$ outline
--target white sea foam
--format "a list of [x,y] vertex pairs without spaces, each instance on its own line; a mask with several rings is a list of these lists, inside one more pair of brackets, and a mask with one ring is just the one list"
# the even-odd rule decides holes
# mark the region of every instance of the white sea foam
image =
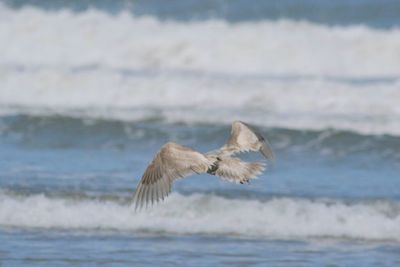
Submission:
[[156,116],[161,117],[170,122],[230,123],[233,119],[241,119],[261,126],[319,130],[327,128],[332,128],[370,134],[387,134],[400,135],[400,108],[399,104],[400,94],[400,80],[368,84],[364,84],[322,79],[300,79],[288,80],[263,77],[255,79],[246,77],[226,79],[217,75],[203,75],[168,73],[129,75],[104,69],[87,70],[76,73],[67,70],[51,69],[20,72],[13,70],[0,69],[4,77],[0,91],[0,113],[14,114],[19,113],[50,115],[55,113],[69,116],[90,117],[134,121]]
[[252,236],[283,239],[294,238],[298,239],[313,238],[339,238],[400,241],[400,207],[398,203],[381,201],[347,204],[337,200],[328,201],[286,198],[279,198],[266,201],[252,200],[227,199],[211,195],[198,194],[189,196],[174,194],[165,202],[152,209],[136,213],[131,206],[109,201],[89,200],[77,200],[58,198],[49,198],[42,195],[35,195],[20,197],[3,194],[0,197],[0,227],[11,227],[79,230],[106,231],[113,230],[117,231],[150,232],[160,232],[184,234],[214,234]]
[[363,26],[333,27],[304,22],[286,20],[236,23],[232,24],[221,20],[209,20],[197,22],[188,22],[160,21],[152,17],[135,17],[127,13],[112,15],[95,10],[77,13],[69,11],[56,11],[50,12],[34,8],[26,8],[15,10],[0,5],[0,61],[2,65],[35,66],[48,66],[52,67],[65,66],[74,67],[95,65],[118,68],[172,68],[239,73],[253,73],[343,76],[398,76],[400,72],[400,29],[377,30]]
[[[377,30],[362,26],[332,27],[305,22],[285,21],[267,21],[230,24],[224,21],[210,20],[195,22],[162,22],[152,17],[135,17],[127,13],[121,13],[114,16],[97,10],[75,13],[68,11],[46,11],[34,8],[11,9],[0,4],[0,94],[0,114],[57,114],[82,117],[96,117],[134,121],[156,116],[171,122],[229,123],[236,118],[262,126],[320,130],[328,127],[343,130],[349,130],[369,134],[387,134],[400,135],[400,108],[399,104],[400,94],[400,29]],[[377,82],[371,83],[365,82],[372,77],[380,77]],[[346,80],[351,77],[359,82]]]

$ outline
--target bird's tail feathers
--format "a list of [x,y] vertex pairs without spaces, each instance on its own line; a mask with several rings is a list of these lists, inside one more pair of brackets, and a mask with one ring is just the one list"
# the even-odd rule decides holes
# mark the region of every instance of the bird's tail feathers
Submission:
[[252,179],[257,178],[258,175],[262,173],[266,166],[264,162],[245,162],[235,157],[228,157],[221,160],[218,164],[218,168],[216,171],[216,175],[227,181],[238,183],[248,183]]

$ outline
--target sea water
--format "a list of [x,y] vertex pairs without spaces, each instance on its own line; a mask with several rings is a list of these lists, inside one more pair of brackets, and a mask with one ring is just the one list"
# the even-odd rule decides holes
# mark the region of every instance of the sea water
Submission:
[[[361,266],[400,266],[400,14],[398,1],[304,1],[279,2],[215,1],[122,1],[118,2],[102,1],[2,1],[0,7],[0,266]],[[176,182],[171,195],[163,202],[149,209],[135,212],[131,204],[134,189],[149,162],[164,142],[172,141],[206,152],[222,146],[229,136],[231,122],[238,119],[256,126],[271,143],[277,160],[269,164],[266,171],[249,185],[231,184],[209,175],[196,175]],[[242,155],[247,160],[261,159],[260,154]]]

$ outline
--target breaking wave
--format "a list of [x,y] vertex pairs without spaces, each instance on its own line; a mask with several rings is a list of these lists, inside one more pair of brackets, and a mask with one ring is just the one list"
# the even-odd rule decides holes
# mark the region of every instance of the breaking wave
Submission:
[[215,234],[222,235],[253,236],[276,239],[305,239],[312,238],[359,239],[373,241],[389,240],[394,241],[400,241],[400,205],[396,202],[372,200],[368,201],[347,203],[339,200],[308,199],[283,197],[264,200],[238,199],[229,199],[213,195],[203,194],[197,194],[186,196],[174,193],[167,201],[147,211],[135,212],[132,206],[126,201],[119,201],[114,199],[88,198],[51,197],[40,194],[21,196],[3,193],[0,196],[0,227],[10,227],[102,231],[161,232],[179,234]]
[[59,73],[51,71],[35,73],[10,74],[0,90],[0,115],[13,114],[42,115],[59,115],[83,118],[96,118],[112,120],[134,121],[157,119],[168,122],[201,123],[216,123],[229,124],[235,119],[240,119],[259,126],[295,129],[322,130],[328,128],[352,131],[365,134],[383,134],[400,135],[400,110],[398,102],[400,98],[399,81],[366,85],[351,84],[332,81],[305,80],[293,82],[270,80],[234,80],[230,82],[223,79],[208,77],[187,77],[179,78],[161,75],[150,77],[133,76],[125,77],[121,74],[112,74],[94,71],[77,74]]
[[330,128],[368,134],[385,134],[400,135],[400,109],[398,104],[400,80],[400,29],[374,29],[363,26],[328,26],[307,22],[286,20],[230,23],[222,20],[208,20],[192,22],[160,21],[154,17],[144,16],[138,17],[124,12],[113,15],[97,10],[91,10],[75,13],[67,10],[47,11],[31,7],[12,9],[0,4],[0,41],[0,59],[0,114],[60,114],[64,116],[89,117],[134,121],[157,118],[169,122],[202,123],[228,123],[237,118],[260,126],[315,130]]
[[398,28],[379,30],[360,25],[356,26],[326,26],[304,21],[293,21],[287,20],[232,23],[221,20],[211,20],[192,22],[160,21],[154,17],[148,16],[136,17],[124,12],[114,15],[96,10],[90,10],[78,13],[64,10],[50,12],[30,7],[14,10],[0,4],[0,20],[3,25],[0,29],[0,39],[8,41],[0,43],[1,53],[0,58],[3,65],[25,67],[85,67],[102,66],[112,68],[140,69],[147,68],[172,68],[243,74],[255,73],[359,77],[398,76],[400,67],[399,54],[400,48],[400,32]]

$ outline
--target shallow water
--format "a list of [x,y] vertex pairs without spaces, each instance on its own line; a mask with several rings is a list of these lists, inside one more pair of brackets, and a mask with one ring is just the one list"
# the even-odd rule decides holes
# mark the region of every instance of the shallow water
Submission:
[[[161,121],[129,122],[91,119],[89,124],[84,119],[60,116],[14,115],[2,117],[1,161],[0,222],[4,241],[1,246],[3,263],[7,265],[70,265],[131,264],[144,265],[161,264],[178,265],[188,261],[195,265],[213,265],[262,266],[266,264],[305,266],[327,264],[337,265],[392,266],[399,263],[400,222],[398,144],[398,137],[366,135],[331,130],[317,131],[302,131],[277,128],[262,128],[274,146],[278,160],[258,179],[247,185],[230,184],[207,175],[194,176],[177,182],[174,187],[174,193],[163,203],[145,211],[135,212],[131,204],[133,190],[146,165],[161,144],[169,140],[175,140],[203,151],[212,149],[223,143],[229,131],[229,125],[200,124],[172,124]],[[259,155],[250,155],[247,159],[256,159]]]
[[142,234],[113,234],[107,233],[101,234],[58,232],[3,231],[2,233],[7,239],[6,245],[13,248],[12,252],[4,254],[7,263],[11,266],[25,265],[34,266],[41,266],[45,265],[54,266],[96,266],[103,265],[124,266],[128,265],[143,266],[155,265],[172,266],[263,266],[267,265],[280,266],[340,266],[344,265],[371,266],[395,266],[399,264],[398,257],[399,250],[398,246],[388,243],[365,244],[361,242],[333,242],[321,240],[295,241],[263,240],[218,236],[178,236]]
[[[258,10],[243,7],[240,0],[229,5],[210,2],[216,13],[193,3],[173,2],[171,6],[189,13],[176,13],[153,2],[125,1],[118,5],[102,1],[76,4],[42,1],[4,1],[0,6],[0,86],[0,266],[98,266],[102,265],[171,266],[400,266],[400,89],[400,35],[398,17],[391,1],[380,1],[381,16],[369,11],[377,9],[371,1],[331,4],[327,1],[314,2],[315,10],[308,10],[309,1],[299,2],[295,9],[289,0],[273,7],[280,11],[271,15],[263,5]],[[146,211],[135,212],[131,205],[133,191],[147,165],[162,144],[173,141],[204,152],[221,147],[229,136],[230,123],[237,118],[254,125],[270,140],[277,158],[260,177],[249,185],[232,184],[207,175],[198,175],[175,182],[172,195],[164,202]],[[335,11],[343,5],[359,14],[352,18]],[[261,159],[259,154],[241,155],[246,160]]]

